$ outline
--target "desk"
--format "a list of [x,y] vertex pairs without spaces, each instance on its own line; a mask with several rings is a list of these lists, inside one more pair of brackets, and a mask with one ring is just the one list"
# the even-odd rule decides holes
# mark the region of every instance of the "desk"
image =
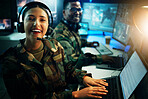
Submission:
[[[94,41],[99,42],[100,46],[103,44],[104,45],[108,48],[113,52],[113,55],[110,56],[117,56],[123,53],[122,51],[116,50],[112,48],[114,47],[120,49],[124,49],[125,46],[116,40],[112,38],[111,39],[110,44],[109,45],[105,43],[105,36],[101,35],[89,35],[84,39],[87,39],[88,42],[93,42]],[[93,54],[98,55],[99,54],[96,50],[96,49],[88,47],[84,47],[86,48],[82,48],[82,50],[85,54],[85,52],[89,52]]]
[[[95,55],[99,55],[100,54],[95,48],[91,47],[86,47],[82,48],[82,51],[85,53],[90,53]],[[112,49],[112,46],[108,45],[104,45],[113,52],[113,54],[109,56],[116,56],[121,55],[122,57],[123,51],[119,51],[119,50]],[[104,44],[100,43],[100,47],[101,46]]]
[[[120,71],[113,70],[101,69],[96,68],[96,65],[91,65],[87,66],[83,66],[82,69],[83,70],[85,70],[89,73],[91,73],[93,78],[97,79],[109,77],[114,76],[118,76],[120,72]],[[116,46],[118,45],[124,47],[116,41],[112,39],[111,42],[113,42],[109,45],[104,43],[105,40],[103,39],[105,39],[104,36],[96,38],[98,37],[95,36],[96,37],[92,40],[96,39],[99,40],[100,43],[99,43],[101,47],[103,43],[103,45],[104,45],[113,52],[113,54],[109,56],[116,56],[121,55],[121,57],[124,52],[122,51],[116,50],[111,48],[113,48],[116,44]],[[82,51],[85,53],[89,53],[88,52],[93,54],[95,55],[99,55],[99,53],[95,48],[91,47],[85,47],[81,49],[83,50]],[[87,38],[90,40],[88,41],[93,42],[89,39],[94,36],[90,36],[90,37]]]
[[2,36],[0,36],[0,40],[10,40],[13,41],[11,40],[17,41],[26,37],[26,34],[25,33],[21,33],[15,32],[13,33],[8,35]]
[[2,36],[0,36],[0,47],[1,45],[0,51],[0,55],[5,52],[8,48],[15,46],[19,43],[19,40],[25,38],[26,34],[24,33],[20,33],[16,32],[8,35]]
[[93,78],[98,79],[109,77],[114,76],[118,76],[120,72],[120,71],[113,70],[101,69],[97,69],[95,65],[88,65],[90,66],[86,66],[82,67],[82,70],[86,70],[88,72],[86,73],[91,73]]
[[[113,70],[101,69],[96,68],[96,65],[91,65],[87,66],[83,66],[82,69],[83,70],[85,70],[89,73],[91,73],[93,78],[97,79],[109,77],[114,76],[118,76],[120,72],[120,71]],[[89,52],[90,53],[97,55],[99,55],[99,52],[94,48],[88,47],[84,47],[86,48],[82,48],[82,51],[85,53]],[[106,47],[110,49],[113,53],[114,54],[110,56],[116,56],[121,55],[124,53],[122,51],[118,51],[118,50],[111,49],[109,45],[106,45]]]

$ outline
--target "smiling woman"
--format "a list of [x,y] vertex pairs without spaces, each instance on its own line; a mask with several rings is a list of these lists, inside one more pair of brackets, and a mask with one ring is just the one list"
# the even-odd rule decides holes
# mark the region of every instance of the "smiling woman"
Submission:
[[42,9],[38,7],[34,8],[33,8],[27,11],[24,18],[24,29],[26,33],[26,43],[28,42],[30,46],[31,42],[29,41],[32,41],[37,40],[37,36],[39,38],[44,38],[42,37],[46,34],[48,27],[48,16],[46,12]]
[[[26,34],[26,38],[24,43],[24,47],[25,46],[27,50],[35,50],[39,48],[42,44],[43,43],[39,40],[36,39],[39,38],[43,38],[46,33],[47,33],[49,25],[50,25],[50,21],[49,12],[52,17],[52,15],[50,9],[45,5],[41,3],[39,4],[32,4],[35,2],[31,2],[27,4],[21,9],[18,20],[18,31],[23,32],[27,33]],[[20,16],[22,13],[22,22],[20,22]]]
[[[70,61],[68,61],[65,54],[64,55],[64,50],[63,48],[58,41],[52,38],[43,38],[47,31],[49,26],[50,26],[49,15],[46,11],[50,9],[44,4],[40,2],[30,2],[23,7],[24,11],[23,12],[23,22],[19,22],[20,27],[21,26],[20,30],[23,29],[26,34],[26,38],[22,39],[18,45],[14,47],[9,48],[4,54],[0,56],[0,60],[2,60],[1,64],[3,69],[3,76],[6,87],[11,98],[12,99],[73,99],[73,97],[83,98],[87,97],[91,97],[90,96],[86,94],[90,91],[92,95],[94,92],[100,95],[104,95],[108,92],[105,87],[109,85],[104,81],[106,80],[99,79],[95,79],[91,78],[91,74],[86,73],[86,71],[84,71],[77,69],[73,68],[74,64]],[[79,84],[84,84],[87,86],[94,85],[98,87],[94,87],[96,88],[90,87],[84,88],[84,89],[80,91],[76,91],[69,89],[68,85],[72,83]],[[92,97],[101,97],[96,95]],[[97,93],[98,90],[101,90],[101,92]],[[70,91],[64,91],[68,89]]]

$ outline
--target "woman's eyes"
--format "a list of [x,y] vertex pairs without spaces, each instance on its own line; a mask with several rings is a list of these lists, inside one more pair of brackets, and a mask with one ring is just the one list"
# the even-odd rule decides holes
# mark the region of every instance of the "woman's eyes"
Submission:
[[36,19],[32,17],[28,17],[29,22],[30,21],[34,21]]
[[46,21],[46,19],[40,19],[40,21]]
[[[31,21],[35,21],[37,19],[33,17],[28,17],[28,20]],[[42,18],[38,19],[42,22],[47,21],[46,19]]]

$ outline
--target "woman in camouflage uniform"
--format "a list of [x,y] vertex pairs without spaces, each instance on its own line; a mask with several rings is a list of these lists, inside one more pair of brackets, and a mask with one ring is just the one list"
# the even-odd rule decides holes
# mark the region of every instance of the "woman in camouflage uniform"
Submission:
[[[46,33],[48,29],[49,20],[49,16],[46,9],[45,5],[39,2],[32,2],[28,4],[24,10],[22,19],[23,19],[24,30],[26,34],[26,38],[21,40],[19,44],[15,47],[13,47],[7,50],[1,57],[3,57],[2,61],[3,73],[4,80],[9,94],[12,99],[68,99],[79,98],[94,97],[98,98],[102,97],[99,95],[106,95],[107,93],[105,86],[109,86],[108,85],[104,80],[91,78],[90,74],[88,74],[84,71],[79,70],[74,68],[72,68],[72,63],[68,62],[64,55],[64,51],[62,47],[59,42],[58,42],[54,39],[51,38],[47,39],[43,38]],[[67,84],[69,84],[70,83],[77,83],[84,84],[90,87],[87,87],[79,91],[65,90],[67,88]],[[92,85],[96,86],[98,87],[92,87]],[[36,39],[38,38],[42,39],[40,40]]]

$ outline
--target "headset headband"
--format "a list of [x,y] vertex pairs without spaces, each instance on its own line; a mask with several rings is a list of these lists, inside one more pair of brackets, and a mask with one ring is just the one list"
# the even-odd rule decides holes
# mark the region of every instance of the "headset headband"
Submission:
[[[32,7],[33,8],[34,5],[38,5],[48,10],[50,14],[50,16],[49,16],[49,24],[52,27],[53,24],[53,16],[52,16],[51,10],[46,5],[40,2],[34,1],[33,2],[30,2],[23,6],[20,12],[19,12],[19,15],[18,15],[18,24],[22,23],[20,22],[20,16],[21,16],[21,14],[25,13],[23,11],[25,11],[25,9],[27,9],[28,7]],[[48,13],[48,12],[47,13]],[[51,17],[50,16],[51,16]],[[23,18],[23,17],[22,18]],[[51,19],[50,19],[51,18]]]

